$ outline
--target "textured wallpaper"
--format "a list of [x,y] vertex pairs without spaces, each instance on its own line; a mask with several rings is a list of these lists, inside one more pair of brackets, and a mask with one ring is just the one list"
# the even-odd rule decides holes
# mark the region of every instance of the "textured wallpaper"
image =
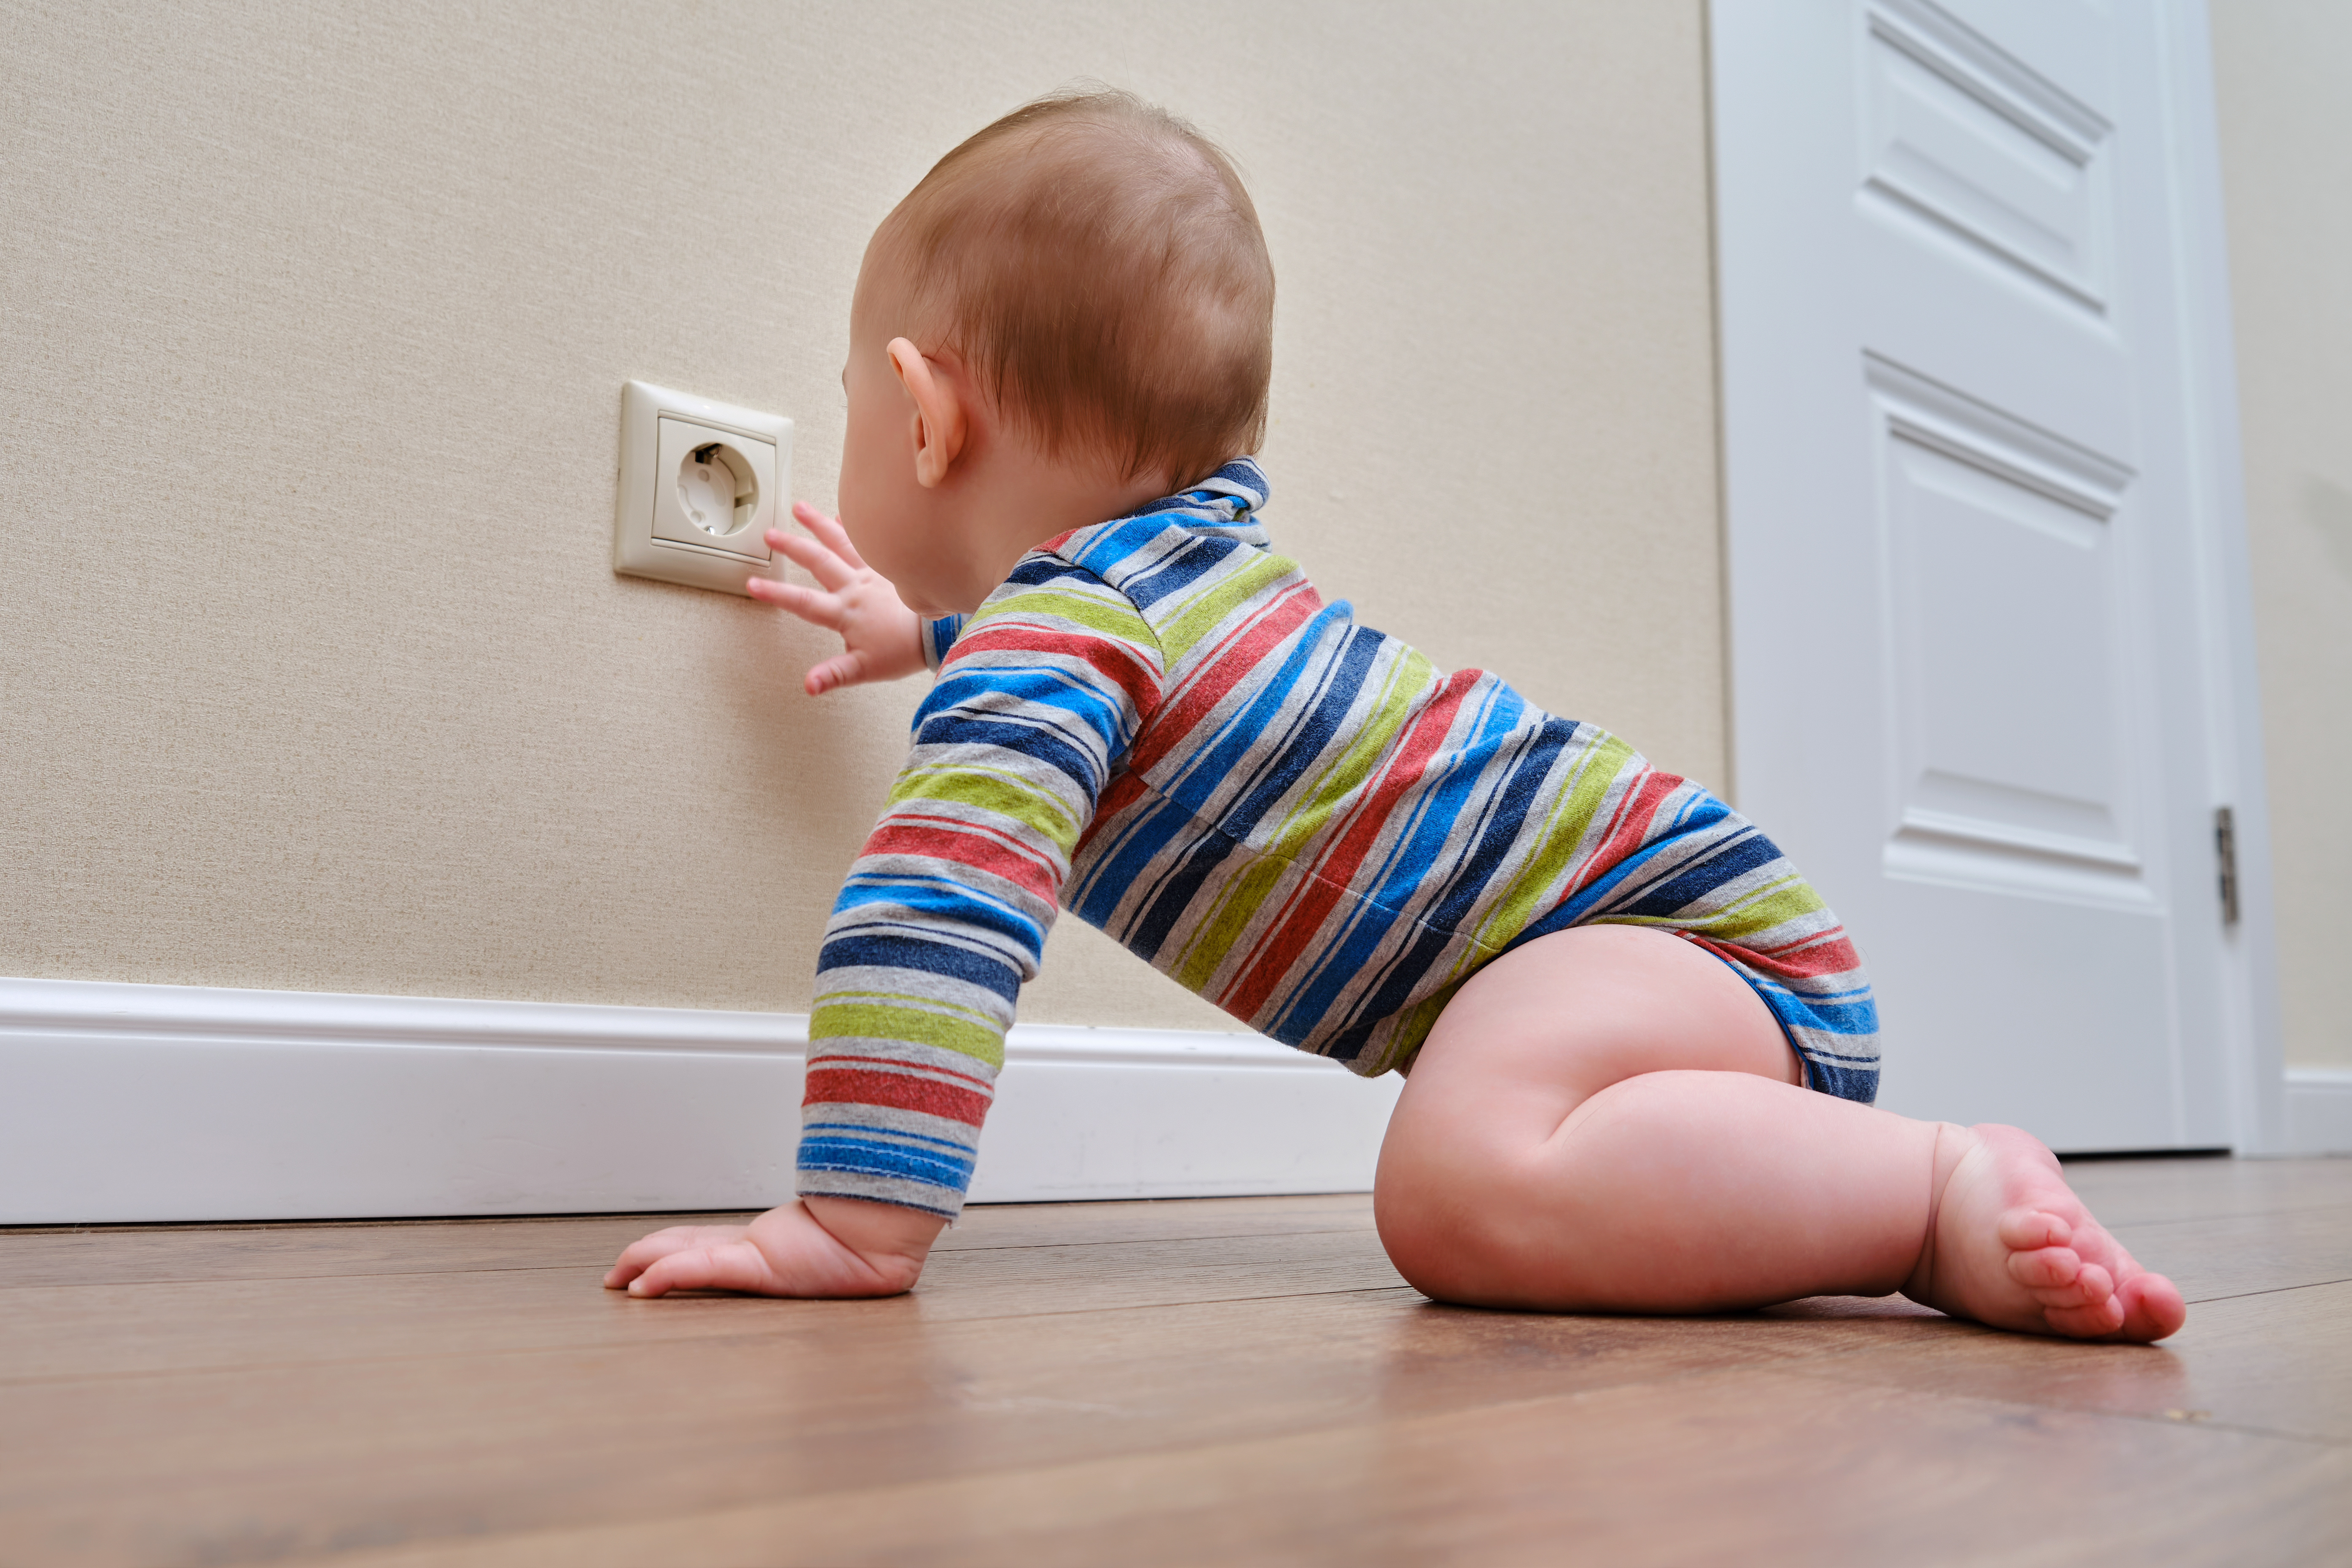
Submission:
[[[1281,285],[1269,523],[1325,590],[1448,665],[1499,668],[1548,707],[1618,729],[1663,763],[1725,785],[1702,37],[1697,2],[1488,6],[966,5],[114,5],[12,4],[0,92],[0,973],[240,986],[789,1010],[803,1007],[824,914],[898,759],[915,686],[806,700],[797,679],[824,639],[744,600],[615,577],[608,565],[621,384],[635,376],[793,417],[797,493],[832,504],[847,297],[869,229],[940,153],[1003,110],[1081,76],[1131,87],[1194,119],[1237,154],[1265,214]],[[1223,1017],[1070,921],[1024,1009],[1037,1020],[1217,1027]]]

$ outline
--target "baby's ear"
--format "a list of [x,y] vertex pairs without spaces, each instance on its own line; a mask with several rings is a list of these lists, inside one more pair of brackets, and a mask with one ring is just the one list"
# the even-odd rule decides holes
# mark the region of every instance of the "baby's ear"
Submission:
[[914,405],[915,466],[917,481],[924,488],[938,488],[945,479],[963,449],[967,432],[966,412],[956,390],[909,340],[902,337],[892,339],[886,348],[900,382]]

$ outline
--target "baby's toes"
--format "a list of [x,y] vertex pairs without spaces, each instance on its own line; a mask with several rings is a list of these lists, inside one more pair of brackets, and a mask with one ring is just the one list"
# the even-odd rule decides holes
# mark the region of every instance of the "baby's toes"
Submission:
[[2085,1270],[2073,1282],[2063,1287],[2033,1289],[2029,1292],[2040,1305],[2046,1309],[2075,1309],[2096,1305],[2109,1299],[2114,1293],[2108,1287],[2104,1276],[2094,1268]]
[[1997,1226],[1997,1233],[2002,1244],[2013,1251],[2029,1251],[2068,1245],[2073,1239],[2073,1229],[2063,1218],[2046,1211],[2031,1209],[2013,1209],[2001,1215]]
[[2007,1259],[2008,1271],[2015,1283],[2037,1291],[2073,1286],[2082,1270],[2081,1259],[2070,1247],[2053,1246],[2028,1251],[2011,1251]]
[[2145,1342],[2165,1338],[2179,1331],[2186,1321],[2186,1305],[2177,1287],[2164,1276],[2144,1274],[2126,1282],[2116,1293],[2116,1300],[2126,1314],[2122,1331],[2127,1338]]
[[2081,1307],[2095,1307],[2115,1298],[2115,1278],[2094,1262],[2086,1262],[2072,1282],[2050,1290],[2034,1290],[2034,1300],[2052,1310],[2077,1310]]
[[2043,1316],[2054,1332],[2078,1338],[2098,1338],[2116,1332],[2125,1324],[2126,1313],[2121,1301],[2110,1293],[2095,1304],[2076,1307],[2045,1307]]

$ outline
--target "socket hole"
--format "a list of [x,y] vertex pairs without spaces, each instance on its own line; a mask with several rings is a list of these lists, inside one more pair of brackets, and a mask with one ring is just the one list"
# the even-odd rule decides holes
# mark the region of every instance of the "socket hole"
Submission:
[[744,455],[725,442],[709,442],[692,448],[682,461],[676,481],[680,510],[693,525],[714,537],[728,538],[748,528],[759,506],[759,487],[752,467]]

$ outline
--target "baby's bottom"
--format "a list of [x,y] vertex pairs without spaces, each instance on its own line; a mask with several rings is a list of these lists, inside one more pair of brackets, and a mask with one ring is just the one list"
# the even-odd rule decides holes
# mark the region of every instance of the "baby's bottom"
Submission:
[[1906,1295],[1944,1310],[2013,1330],[2151,1341],[2176,1331],[2186,1312],[2170,1282],[2140,1268],[2075,1199],[2046,1149],[2017,1129],[1917,1121],[1801,1088],[1799,1062],[1768,1008],[1730,968],[1693,943],[1642,928],[1593,925],[1544,936],[1487,964],[1457,992],[1420,1050],[1389,1128],[1375,1187],[1379,1231],[1392,1260],[1410,1283],[1439,1300],[1566,1310],[1686,1312],[1742,1309],[1814,1294]]

